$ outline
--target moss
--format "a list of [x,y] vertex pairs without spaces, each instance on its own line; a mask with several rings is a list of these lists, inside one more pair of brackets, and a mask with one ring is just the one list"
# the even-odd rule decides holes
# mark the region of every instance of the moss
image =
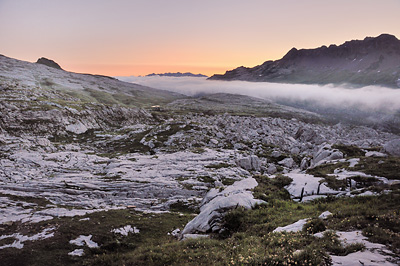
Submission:
[[292,182],[292,179],[286,176],[278,174],[275,178],[270,178],[266,176],[258,175],[254,176],[258,183],[258,186],[253,190],[254,192],[253,194],[255,198],[261,199],[268,202],[278,199],[290,199],[290,195],[284,187],[288,185]]
[[346,157],[357,157],[364,156],[365,154],[365,152],[358,147],[353,145],[348,145],[336,144],[332,146],[333,149],[337,149],[341,151]]
[[339,162],[335,164],[324,164],[317,166],[316,167],[307,169],[306,173],[312,175],[319,177],[327,177],[328,174],[333,174],[335,169],[345,168],[345,169],[349,167],[350,163],[346,162]]
[[214,179],[208,176],[197,176],[197,179],[202,182],[207,183],[213,184],[215,181]]
[[331,175],[329,176],[325,176],[322,182],[320,183],[326,183],[326,185],[330,188],[334,190],[345,190],[348,186],[348,181],[345,179],[337,179],[336,176],[331,176]]
[[371,157],[363,157],[360,161],[354,168],[354,170],[363,172],[370,175],[376,176],[385,177],[389,179],[400,179],[400,158],[398,157],[377,158]]
[[[19,232],[34,231],[39,232],[46,228],[54,226],[56,228],[54,237],[38,241],[26,242],[23,249],[16,249],[12,248],[0,250],[0,258],[3,265],[84,265],[82,264],[94,265],[97,256],[110,257],[127,252],[131,252],[136,249],[141,247],[152,246],[162,243],[174,242],[176,239],[166,234],[177,228],[182,228],[188,221],[191,217],[187,215],[180,215],[172,213],[158,214],[144,214],[126,209],[94,213],[83,216],[59,218],[34,224],[15,224],[11,227],[3,228],[3,233],[7,234],[17,230]],[[85,257],[73,257],[66,255],[77,247],[68,243],[69,241],[76,238],[80,235],[89,235],[93,235],[92,240],[100,245],[100,249],[90,249],[83,247],[85,250]],[[136,227],[140,230],[140,234],[129,234],[127,237],[112,233],[111,230],[115,228],[119,228],[128,224]],[[83,218],[91,218],[87,221],[79,221]],[[114,262],[118,265],[118,258]]]
[[196,213],[198,210],[196,206],[192,204],[188,203],[190,202],[182,201],[178,200],[177,202],[171,204],[170,206],[170,210],[172,211],[184,213]]
[[302,230],[307,233],[310,234],[314,234],[316,233],[325,231],[326,227],[325,222],[322,220],[318,218],[315,218],[310,220],[304,225]]
[[215,169],[228,168],[233,166],[230,164],[221,162],[221,163],[206,165],[205,168]]
[[35,204],[39,206],[46,206],[47,204],[51,204],[51,202],[45,198],[43,197],[38,197],[20,196],[8,194],[0,193],[0,197],[6,197],[14,201],[31,203]]
[[221,177],[221,181],[223,185],[228,186],[233,184],[237,181],[236,179],[223,177],[222,179]]

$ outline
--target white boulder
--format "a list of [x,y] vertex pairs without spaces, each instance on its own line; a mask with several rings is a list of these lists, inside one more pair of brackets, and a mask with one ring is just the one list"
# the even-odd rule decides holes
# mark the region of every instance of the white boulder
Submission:
[[294,165],[295,167],[295,163],[293,159],[291,158],[286,158],[282,160],[277,163],[283,166],[288,168],[292,168]]
[[400,156],[400,139],[396,139],[388,142],[383,146],[384,151],[390,154],[390,155],[399,156]]
[[257,204],[265,203],[264,201],[256,199],[253,196],[251,190],[258,185],[257,181],[253,178],[247,178],[237,182],[220,192],[216,189],[212,189],[206,196],[203,201],[202,205],[200,209],[200,214],[188,223],[182,231],[182,235],[191,234],[202,233],[219,231],[222,227],[222,219],[226,212],[239,206],[250,209]]

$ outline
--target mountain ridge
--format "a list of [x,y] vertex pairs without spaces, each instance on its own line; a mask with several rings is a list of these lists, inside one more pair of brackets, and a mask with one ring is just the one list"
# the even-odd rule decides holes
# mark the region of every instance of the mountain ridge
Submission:
[[146,75],[146,77],[157,76],[177,77],[208,77],[208,76],[201,74],[194,74],[190,72],[180,73],[182,72],[178,72],[170,73],[172,72],[169,72],[165,73],[154,73]]
[[352,40],[339,45],[322,46],[314,49],[299,49],[293,48],[286,53],[281,59],[273,61],[266,61],[262,64],[251,68],[244,67],[242,66],[229,71],[222,75],[215,74],[209,79],[216,80],[236,80],[287,83],[324,84],[334,83],[335,84],[348,83],[361,86],[372,85],[381,85],[391,87],[400,87],[400,41],[394,35],[386,34],[382,34],[377,37],[367,37],[363,40]]

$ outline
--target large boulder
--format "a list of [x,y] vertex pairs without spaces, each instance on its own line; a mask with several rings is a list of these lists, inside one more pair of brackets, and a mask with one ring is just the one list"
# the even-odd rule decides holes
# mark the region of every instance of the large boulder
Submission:
[[342,152],[336,149],[332,149],[331,146],[332,145],[327,144],[325,145],[323,145],[313,156],[312,162],[311,166],[313,167],[324,163],[324,162],[333,160],[342,159],[344,156]]
[[213,232],[219,232],[223,227],[223,223],[222,225],[223,218],[227,211],[241,206],[247,209],[253,208],[257,204],[265,203],[264,201],[256,199],[255,200],[252,194],[251,189],[255,188],[258,184],[254,178],[247,178],[237,182],[220,192],[216,189],[211,189],[207,194],[203,200],[199,215],[197,216],[186,225],[182,232],[182,236],[189,234]]
[[242,168],[246,170],[251,170],[260,171],[261,167],[261,162],[259,158],[255,155],[252,155],[248,157],[243,157],[236,160],[237,165]]
[[282,160],[277,163],[287,168],[292,168],[296,165],[295,161],[291,158],[286,158]]
[[42,57],[43,58],[39,58],[36,63],[38,64],[42,64],[47,66],[61,70],[62,70],[62,69],[59,64],[58,65],[55,61]]
[[386,143],[383,147],[384,151],[391,155],[398,156],[400,156],[400,139],[395,139]]

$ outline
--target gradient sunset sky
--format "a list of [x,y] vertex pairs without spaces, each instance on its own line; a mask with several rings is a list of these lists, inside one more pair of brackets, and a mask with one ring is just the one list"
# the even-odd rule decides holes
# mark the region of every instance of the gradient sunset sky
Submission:
[[284,0],[278,1],[262,0],[203,0],[199,1],[185,0],[0,0],[0,54],[19,59],[34,62],[40,57],[45,57],[55,60],[66,70],[77,72],[109,75],[114,76],[145,75],[151,73],[187,71],[209,75],[226,71],[242,65],[250,67],[260,64],[267,60],[280,59],[290,48],[314,48],[322,45],[339,44],[352,39],[362,39],[368,36],[377,36],[383,33],[390,33],[400,37],[400,0]]

